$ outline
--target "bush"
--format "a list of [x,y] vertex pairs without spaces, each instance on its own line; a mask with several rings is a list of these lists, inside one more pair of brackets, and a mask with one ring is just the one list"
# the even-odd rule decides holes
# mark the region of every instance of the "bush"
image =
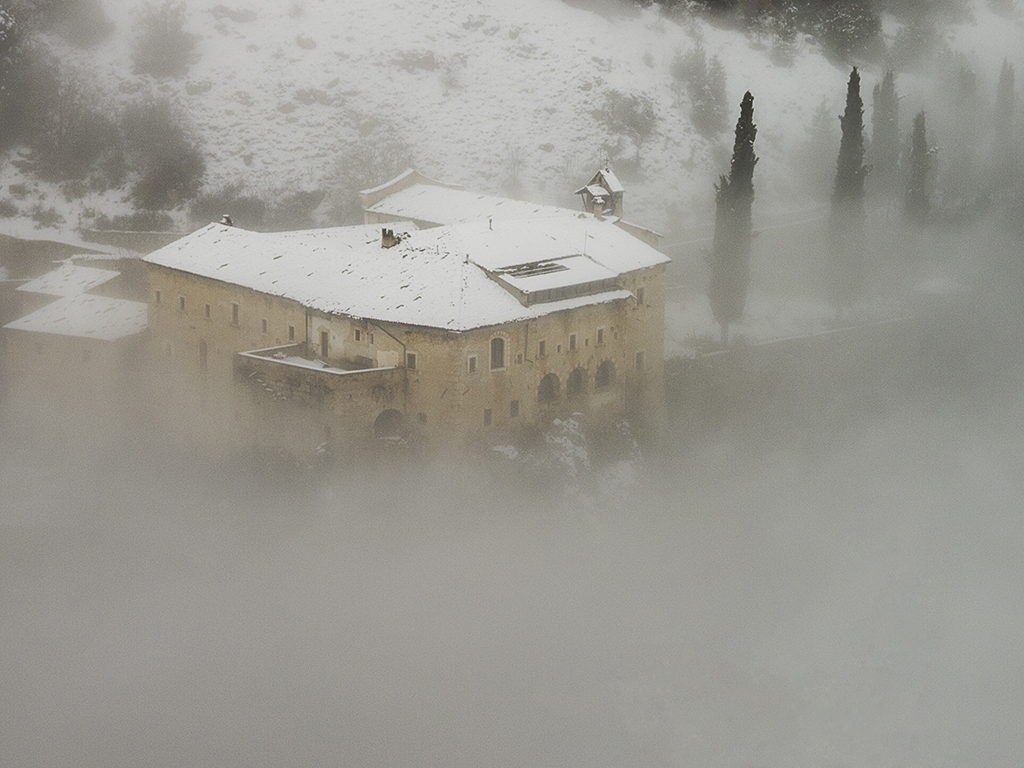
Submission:
[[636,160],[639,167],[642,144],[653,134],[657,118],[652,100],[647,96],[611,90],[606,93],[605,103],[601,109],[595,111],[594,117],[605,125],[612,134],[625,136],[632,142],[636,150]]
[[168,100],[147,97],[127,106],[122,121],[124,149],[128,156],[128,166],[141,168],[141,179],[133,186],[132,195],[137,206],[150,210],[159,210],[173,207],[195,196],[202,185],[206,169],[206,163],[197,140],[188,128],[183,113]]
[[372,188],[392,178],[413,165],[409,147],[393,132],[382,130],[373,133],[350,146],[340,154],[336,162],[333,177],[335,192],[331,214],[332,218],[340,224],[362,223],[362,210],[358,192],[363,189]]
[[114,24],[106,15],[99,0],[23,0],[20,4],[22,14],[29,26],[34,29],[57,32],[70,42],[79,46],[91,46],[107,38],[114,29]]
[[31,53],[29,90],[22,104],[22,119],[21,137],[33,151],[37,175],[46,180],[61,180],[82,179],[106,156],[115,150],[118,140],[116,124],[109,118],[98,97],[87,85],[83,76],[60,67],[56,60],[45,56],[37,49]]
[[230,184],[220,189],[200,196],[191,205],[189,211],[191,217],[199,222],[219,221],[223,215],[229,214],[236,225],[248,229],[258,230],[263,228],[268,206],[264,201],[254,196],[241,194],[241,184]]
[[195,50],[197,37],[184,30],[186,11],[184,2],[173,0],[166,0],[158,4],[147,4],[140,11],[132,57],[135,74],[146,74],[161,78],[184,76],[196,57]]
[[104,214],[100,214],[95,220],[93,226],[96,230],[132,231],[137,232],[163,232],[173,230],[174,221],[167,213],[152,211],[140,211],[129,215],[120,215],[109,218]]

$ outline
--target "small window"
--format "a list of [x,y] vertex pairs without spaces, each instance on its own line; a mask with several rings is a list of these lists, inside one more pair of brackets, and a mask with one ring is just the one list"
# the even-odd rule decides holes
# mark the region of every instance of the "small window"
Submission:
[[561,353],[562,351],[562,345],[557,345],[556,348],[556,353]]
[[161,302],[161,291],[159,290],[155,290],[155,299],[154,297],[155,304],[160,304]]
[[182,297],[179,297],[179,307],[180,311],[185,311],[186,307],[186,299],[184,296],[180,296]]
[[510,416],[513,418],[518,417],[519,413],[520,400],[512,400],[510,404]]
[[540,340],[538,346],[538,357],[542,358],[546,357],[546,341]]
[[523,356],[522,353],[518,353],[516,357],[516,362],[517,364],[521,364],[523,360]]
[[329,357],[329,331],[321,331],[320,338],[321,356],[325,359]]
[[467,364],[468,373],[472,374],[477,372],[478,359],[478,355],[472,355],[468,357]]
[[206,304],[204,310],[204,312],[205,318],[209,319],[211,316],[211,308],[210,304]]
[[406,352],[406,367],[410,370],[417,370],[417,354],[413,352]]
[[262,319],[261,324],[262,333],[267,335],[268,331],[268,322],[266,319]]
[[604,344],[604,337],[605,329],[600,327],[597,331],[596,344],[600,346],[600,345]]
[[492,422],[492,409],[488,408],[483,410],[483,421],[485,426],[490,426]]
[[427,417],[426,413],[420,412],[417,416],[418,423],[423,424],[427,424]]
[[638,287],[636,290],[636,294],[637,302],[639,306],[643,306],[645,299],[645,291],[644,287]]
[[644,368],[644,351],[637,351],[635,357],[635,369],[638,371],[642,371]]
[[374,344],[374,334],[371,332],[369,335],[369,344],[372,345]]
[[232,324],[237,325],[239,324],[240,306],[236,303],[232,303]]
[[355,341],[360,343],[361,339],[361,332],[359,329],[355,329]]
[[586,338],[585,341],[584,345],[585,347],[589,347],[589,338]]
[[290,325],[288,328],[288,335],[289,341],[294,341],[295,339],[295,327]]
[[577,348],[577,334],[570,334],[569,339],[569,350],[574,352]]
[[505,365],[504,339],[500,337],[496,337],[491,340],[490,347],[490,366],[491,370],[503,369]]

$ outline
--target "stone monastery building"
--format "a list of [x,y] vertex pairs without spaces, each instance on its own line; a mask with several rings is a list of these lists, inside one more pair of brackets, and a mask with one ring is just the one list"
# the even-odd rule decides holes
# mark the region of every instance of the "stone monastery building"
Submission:
[[161,402],[178,404],[166,416],[178,425],[209,434],[239,434],[300,449],[369,437],[405,436],[441,446],[539,426],[559,414],[579,410],[597,419],[655,412],[661,402],[665,256],[621,224],[621,218],[483,196],[439,184],[410,170],[386,185],[363,193],[365,225],[306,231],[259,233],[222,223],[211,224],[145,257],[149,288],[148,342]]

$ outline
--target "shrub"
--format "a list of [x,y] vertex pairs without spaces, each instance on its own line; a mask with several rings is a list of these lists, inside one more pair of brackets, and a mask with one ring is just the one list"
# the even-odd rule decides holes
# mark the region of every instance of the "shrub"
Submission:
[[385,129],[374,132],[350,146],[340,154],[336,162],[333,177],[335,193],[331,214],[333,219],[342,224],[362,223],[362,210],[358,194],[360,190],[376,186],[394,177],[412,165],[411,152],[403,140],[394,133]]
[[95,220],[93,225],[96,230],[106,230],[144,232],[159,232],[172,230],[174,223],[172,218],[164,212],[150,211],[139,211],[132,214],[114,216],[112,219],[101,213]]
[[141,9],[137,25],[132,57],[135,74],[148,74],[160,78],[184,76],[195,59],[196,36],[185,31],[184,26],[186,11],[184,2],[173,0],[165,0],[157,4],[148,4]]
[[19,214],[19,208],[9,199],[5,198],[0,200],[0,217],[5,218],[11,218]]
[[606,93],[604,106],[594,113],[595,118],[604,124],[612,134],[625,136],[631,140],[636,150],[636,158],[639,166],[642,145],[653,133],[657,119],[652,100],[647,96],[611,90]]
[[141,168],[141,178],[133,187],[132,196],[139,207],[151,210],[170,208],[195,196],[202,184],[206,169],[206,164],[197,139],[192,134],[181,111],[168,100],[147,97],[128,105],[122,119],[124,149],[128,156],[128,166]]
[[200,222],[218,221],[225,214],[229,214],[235,224],[247,229],[263,229],[268,206],[263,200],[251,195],[242,195],[241,184],[230,184],[222,188],[200,196],[190,206],[189,212],[191,217]]

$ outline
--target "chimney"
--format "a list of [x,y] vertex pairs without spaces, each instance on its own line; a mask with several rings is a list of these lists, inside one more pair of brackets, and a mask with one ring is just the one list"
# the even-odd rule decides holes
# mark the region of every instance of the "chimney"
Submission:
[[387,249],[396,245],[400,242],[400,238],[394,235],[394,231],[390,229],[382,228],[381,247]]
[[234,226],[231,217],[227,214],[223,214],[221,219],[219,223],[223,225],[230,226]]

